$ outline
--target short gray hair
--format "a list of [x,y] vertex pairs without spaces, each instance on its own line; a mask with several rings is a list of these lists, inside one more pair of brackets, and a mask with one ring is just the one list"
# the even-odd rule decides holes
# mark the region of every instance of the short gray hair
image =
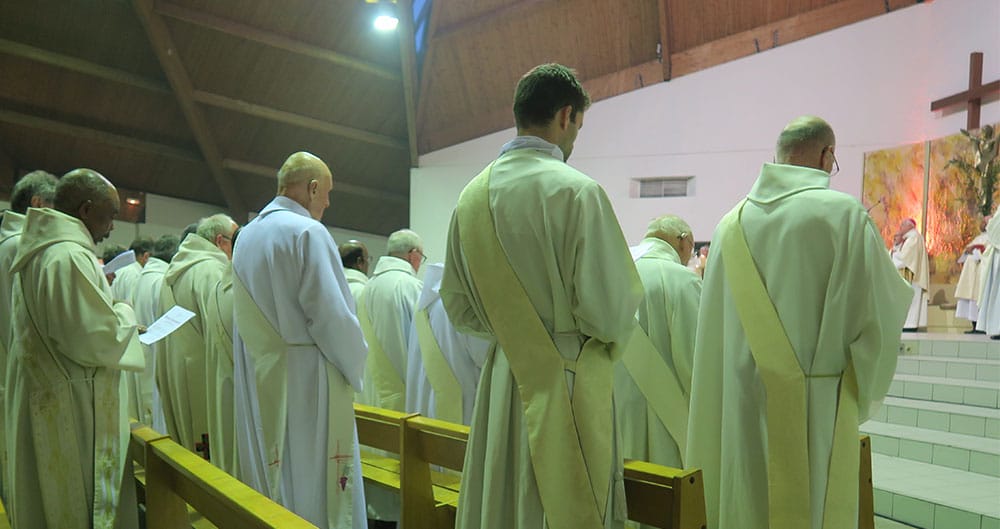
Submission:
[[37,170],[24,175],[14,186],[11,195],[11,209],[17,213],[25,214],[34,197],[38,197],[44,204],[53,205],[58,181],[57,177],[45,171]]
[[785,163],[799,156],[819,151],[828,146],[833,146],[835,142],[835,137],[832,127],[824,120],[815,116],[801,116],[788,124],[779,135],[776,146],[776,162]]
[[647,228],[646,237],[669,238],[678,238],[687,235],[691,235],[691,229],[687,222],[675,215],[668,214],[657,218],[651,221]]
[[421,237],[414,231],[407,229],[402,229],[390,234],[387,244],[387,254],[395,256],[404,255],[414,249],[423,249],[423,242]]
[[227,215],[220,213],[204,218],[199,221],[196,233],[203,238],[213,243],[218,235],[230,236],[234,229],[233,227],[235,223],[232,218]]

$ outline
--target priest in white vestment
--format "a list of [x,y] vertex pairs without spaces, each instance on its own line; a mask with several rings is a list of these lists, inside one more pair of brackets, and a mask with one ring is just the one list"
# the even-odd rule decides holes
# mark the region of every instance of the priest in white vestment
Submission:
[[693,371],[686,467],[703,469],[709,529],[842,529],[856,527],[858,518],[858,427],[879,405],[891,382],[899,349],[901,328],[912,293],[895,269],[869,216],[856,198],[829,188],[830,172],[836,173],[835,138],[831,127],[818,117],[802,117],[792,121],[778,137],[776,163],[765,163],[746,200],[724,217],[714,236],[703,286]]
[[142,370],[143,362],[133,310],[125,303],[115,302],[95,256],[95,244],[109,235],[120,201],[114,186],[95,171],[79,168],[62,177],[57,188],[53,209],[29,209],[11,270],[14,275],[14,336],[10,353],[7,395],[7,426],[12,480],[6,505],[13,527],[37,529],[93,528],[98,529],[138,527],[134,477],[126,460],[129,429],[120,400],[122,370]]
[[555,63],[535,67],[518,82],[513,108],[519,136],[502,147],[500,156],[463,190],[449,230],[446,265],[440,293],[450,319],[460,332],[471,333],[499,344],[483,366],[466,453],[457,516],[457,529],[513,529],[622,527],[626,516],[621,454],[616,439],[612,393],[614,361],[619,357],[617,346],[630,338],[636,327],[635,312],[642,298],[642,289],[610,200],[597,182],[566,164],[590,100],[571,70]]
[[[170,262],[178,249],[179,239],[172,235],[166,235],[155,241],[151,255],[145,264],[133,291],[131,302],[139,325],[147,328],[162,315],[160,308],[161,287]],[[166,433],[166,423],[155,378],[156,354],[163,349],[163,340],[150,345],[142,345],[145,358],[145,369],[139,373],[129,373],[127,377],[129,384],[129,413],[131,417],[161,433]]]
[[479,376],[491,346],[490,342],[474,336],[458,332],[448,318],[439,294],[444,268],[442,262],[425,266],[423,290],[415,308],[414,321],[410,333],[406,386],[406,411],[433,418],[469,425],[471,421]]
[[354,303],[344,276],[337,246],[328,230],[318,221],[329,204],[332,176],[325,163],[309,153],[299,152],[290,156],[278,172],[278,195],[241,231],[233,262],[234,324],[234,390],[240,479],[319,527],[327,529],[366,529],[365,502],[353,406],[353,393],[361,390],[367,347],[355,313]]
[[180,444],[190,450],[199,452],[207,458],[205,443],[208,435],[207,411],[208,399],[205,383],[207,368],[206,351],[207,333],[211,323],[208,319],[209,307],[214,301],[217,285],[222,281],[232,255],[231,237],[238,226],[228,215],[219,214],[202,219],[195,234],[188,235],[181,243],[177,253],[168,266],[161,289],[160,309],[163,314],[176,304],[195,313],[194,317],[163,340],[162,355],[156,355],[156,379],[169,435]]
[[352,240],[339,246],[339,250],[345,276],[356,305],[361,294],[369,280],[368,275],[369,265],[371,259],[366,246],[361,242],[356,240]]
[[904,219],[894,239],[894,244],[891,254],[893,262],[904,278],[910,283],[913,294],[909,310],[903,328],[904,332],[914,332],[919,328],[927,326],[929,278],[929,264],[923,236],[916,230],[916,222],[912,219]]
[[365,384],[362,402],[372,406],[398,411],[405,411],[405,380],[407,369],[407,353],[414,310],[422,288],[422,283],[416,276],[424,259],[422,240],[414,231],[403,229],[390,234],[387,245],[387,255],[380,258],[358,301],[358,314],[369,348],[369,353],[365,373]]
[[112,292],[116,300],[129,302],[133,297],[135,288],[143,269],[151,254],[154,242],[150,237],[141,237],[134,240],[130,245],[129,250],[134,252],[136,261],[121,269],[115,272],[115,278],[112,284]]
[[[625,458],[646,461],[682,469],[684,452],[679,449],[686,440],[687,431],[671,431],[661,416],[671,412],[671,408],[682,408],[686,412],[688,405],[702,278],[684,265],[693,253],[694,238],[690,226],[676,215],[666,215],[650,222],[645,238],[632,251],[645,295],[637,314],[639,323],[660,356],[633,365],[620,361],[615,368],[615,396],[616,414],[623,439],[622,453]],[[644,372],[655,373],[659,383],[674,383],[680,387],[681,401],[654,401],[655,397],[644,393],[636,381],[630,368],[639,368]]]
[[994,214],[986,225],[987,247],[982,259],[981,270],[981,290],[979,294],[979,317],[976,323],[976,329],[984,332],[994,339],[1000,339],[1000,251],[1000,215]]
[[0,224],[0,500],[6,501],[7,497],[6,490],[9,479],[7,473],[7,457],[4,421],[4,405],[8,356],[6,352],[10,349],[13,332],[12,276],[10,271],[20,239],[25,215],[29,207],[38,208],[49,208],[53,206],[57,177],[44,171],[34,171],[25,175],[15,185],[10,196],[11,208],[4,212]]
[[972,329],[964,332],[968,334],[980,334],[984,332],[976,329],[976,325],[979,315],[979,294],[982,289],[981,280],[981,263],[983,255],[989,242],[985,229],[990,218],[988,217],[983,220],[982,226],[983,232],[979,234],[966,245],[962,255],[959,259],[962,269],[955,291],[956,305],[955,317],[969,320],[972,324]]
[[[209,450],[211,462],[231,475],[239,477],[234,416],[235,406],[233,398],[233,313],[232,268],[231,264],[225,268],[223,277],[216,285],[208,303],[206,317],[206,357],[205,388],[207,397],[206,408],[206,416],[209,433]],[[233,234],[234,245],[240,229]]]

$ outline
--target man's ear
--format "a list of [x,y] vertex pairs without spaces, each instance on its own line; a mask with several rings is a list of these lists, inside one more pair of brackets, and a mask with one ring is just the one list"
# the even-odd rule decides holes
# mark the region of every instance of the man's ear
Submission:
[[89,218],[91,212],[93,207],[93,203],[91,200],[87,200],[80,205],[78,209],[79,218],[84,219]]
[[559,121],[560,129],[563,130],[567,129],[570,122],[573,110],[571,105],[566,105],[559,110],[557,114],[557,118]]

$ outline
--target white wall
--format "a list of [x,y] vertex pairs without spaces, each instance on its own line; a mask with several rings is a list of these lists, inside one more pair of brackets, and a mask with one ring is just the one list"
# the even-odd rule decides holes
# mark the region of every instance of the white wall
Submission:
[[[614,205],[629,243],[639,241],[650,218],[670,212],[687,218],[699,240],[708,240],[721,216],[749,191],[761,163],[772,160],[774,139],[786,123],[800,114],[816,114],[830,121],[838,137],[837,156],[841,170],[831,185],[836,189],[861,196],[863,152],[953,134],[966,125],[964,106],[947,114],[929,112],[930,102],[967,88],[969,52],[985,52],[984,81],[992,81],[1000,77],[1000,0],[940,0],[904,9],[667,82],[595,103],[587,114],[570,163],[602,183]],[[421,156],[420,167],[411,171],[411,227],[425,237],[427,256],[441,261],[451,212],[463,186],[495,157],[501,145],[516,134],[510,129]],[[629,199],[630,178],[696,174],[693,197],[648,199]],[[982,123],[1000,122],[1000,101],[983,104]]]

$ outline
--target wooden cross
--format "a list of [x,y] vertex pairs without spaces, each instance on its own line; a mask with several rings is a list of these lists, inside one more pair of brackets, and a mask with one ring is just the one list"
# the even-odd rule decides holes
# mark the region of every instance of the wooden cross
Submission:
[[963,92],[931,102],[931,111],[935,111],[961,103],[967,103],[967,130],[979,129],[980,125],[980,113],[982,98],[987,95],[1000,92],[1000,80],[982,85],[983,52],[972,52],[970,56],[969,88]]

